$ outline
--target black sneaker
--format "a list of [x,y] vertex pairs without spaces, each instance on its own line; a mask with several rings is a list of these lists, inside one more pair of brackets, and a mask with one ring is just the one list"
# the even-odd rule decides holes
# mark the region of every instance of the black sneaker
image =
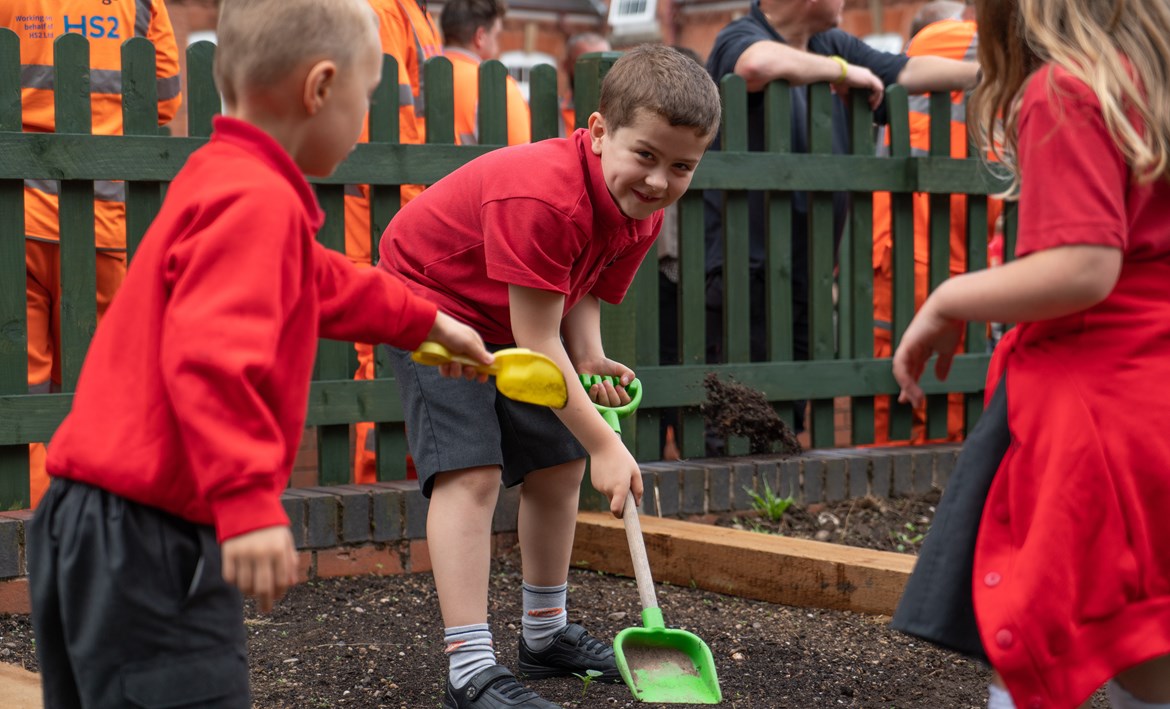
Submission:
[[589,635],[583,627],[577,624],[568,624],[555,637],[551,644],[539,652],[530,650],[521,635],[519,647],[519,669],[522,677],[537,679],[561,676],[586,675],[588,670],[598,671],[602,675],[595,677],[598,682],[621,683],[622,679],[616,664],[615,654],[611,646]]
[[555,704],[543,699],[533,691],[520,684],[512,673],[504,667],[496,664],[475,674],[464,687],[455,690],[448,681],[442,706],[446,709],[504,709],[509,708],[532,709],[561,709],[560,705]]

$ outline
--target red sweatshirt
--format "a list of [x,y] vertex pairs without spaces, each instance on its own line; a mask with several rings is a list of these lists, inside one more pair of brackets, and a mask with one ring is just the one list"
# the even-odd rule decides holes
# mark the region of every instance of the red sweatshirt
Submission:
[[81,481],[200,524],[215,524],[220,541],[254,530],[289,523],[280,502],[302,434],[318,337],[352,341],[386,342],[407,350],[418,346],[432,327],[437,307],[413,295],[395,278],[381,269],[357,270],[345,256],[320,246],[314,238],[323,218],[310,186],[289,155],[269,135],[243,121],[219,117],[210,143],[193,154],[171,184],[166,201],[140,246],[124,284],[95,335],[83,367],[71,411],[50,442],[47,466],[51,475]]

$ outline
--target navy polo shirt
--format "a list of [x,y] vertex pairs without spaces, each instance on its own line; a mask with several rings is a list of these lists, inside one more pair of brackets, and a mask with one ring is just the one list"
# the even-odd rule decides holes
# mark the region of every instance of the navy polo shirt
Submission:
[[[725,75],[734,73],[735,64],[747,48],[760,41],[786,42],[768,22],[759,7],[758,0],[753,0],[749,14],[731,22],[720,31],[708,58],[707,69],[717,83]],[[826,56],[839,55],[851,64],[868,68],[887,86],[893,84],[909,59],[906,55],[888,53],[877,50],[838,28],[811,36],[808,46],[810,52]],[[792,234],[794,290],[797,303],[806,303],[808,210],[808,193],[798,192],[794,194]],[[723,265],[721,191],[707,190],[704,194],[706,205],[706,264],[708,273],[721,269]],[[762,268],[765,260],[764,192],[749,192],[750,265],[752,269]],[[795,86],[791,88],[792,110],[792,152],[808,153],[808,92],[806,86]],[[748,150],[764,151],[764,91],[747,94]],[[849,150],[847,117],[843,100],[834,102],[832,147],[835,154],[846,154]],[[846,193],[834,193],[834,242],[839,243],[843,231],[848,202]],[[718,137],[711,149],[720,149]],[[884,121],[884,110],[880,110],[879,119]]]

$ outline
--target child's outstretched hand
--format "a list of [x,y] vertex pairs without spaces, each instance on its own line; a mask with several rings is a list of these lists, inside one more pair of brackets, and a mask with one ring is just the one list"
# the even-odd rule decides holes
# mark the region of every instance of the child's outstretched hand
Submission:
[[924,394],[918,383],[927,362],[933,354],[938,353],[935,369],[936,376],[941,380],[946,378],[949,373],[954,354],[961,340],[963,322],[942,317],[932,303],[933,298],[929,298],[913,319],[902,338],[893,358],[893,374],[901,389],[898,399],[899,403],[909,403],[917,407],[924,399]]
[[[470,327],[439,311],[427,338],[444,346],[453,355],[461,355],[484,365],[490,365],[495,357],[486,349],[480,335]],[[470,380],[474,379],[485,383],[489,374],[479,372],[473,367],[454,361],[438,366],[440,374],[449,377],[462,376]]]
[[295,584],[297,575],[297,556],[291,532],[287,526],[276,526],[259,529],[227,540],[222,543],[223,574],[225,581],[236,586],[246,596],[255,598],[260,612],[269,612],[275,601],[280,599],[289,587]]

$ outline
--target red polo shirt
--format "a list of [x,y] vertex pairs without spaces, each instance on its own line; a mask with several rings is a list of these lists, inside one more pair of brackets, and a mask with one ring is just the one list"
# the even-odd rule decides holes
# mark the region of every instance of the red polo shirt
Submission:
[[599,157],[592,152],[587,131],[582,128],[567,139],[556,139],[499,149],[470,162],[433,185],[399,212],[381,239],[379,267],[401,275],[414,292],[436,302],[445,311],[476,328],[487,342],[502,344],[513,343],[508,302],[508,285],[517,285],[564,294],[566,313],[588,293],[610,303],[620,303],[661,226],[661,210],[646,220],[632,220],[621,213],[605,185]]
[[51,475],[81,481],[200,524],[215,524],[220,541],[257,529],[289,523],[278,498],[286,486],[305,422],[308,391],[318,337],[388,343],[409,349],[419,345],[434,324],[435,306],[409,293],[397,280],[375,269],[356,270],[343,255],[324,248],[313,239],[323,217],[311,189],[293,160],[274,139],[248,123],[220,116],[210,142],[192,155],[170,186],[165,203],[142,242],[120,292],[97,331],[85,361],[71,411],[50,442],[47,466]]

